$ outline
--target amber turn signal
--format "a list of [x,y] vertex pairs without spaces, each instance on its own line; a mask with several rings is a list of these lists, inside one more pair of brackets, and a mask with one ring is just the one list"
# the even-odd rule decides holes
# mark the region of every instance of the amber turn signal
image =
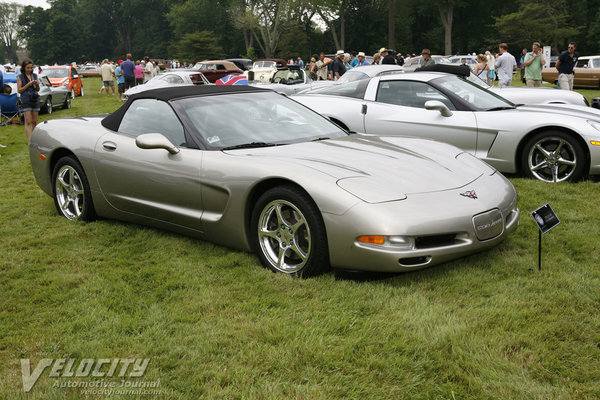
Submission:
[[600,141],[593,141],[593,140],[589,142],[593,145],[595,145],[600,146]]
[[368,243],[368,244],[383,245],[385,242],[385,237],[380,235],[367,235],[363,236],[360,236],[358,239],[359,242]]
[[47,157],[43,154],[39,154],[39,158],[43,160],[46,160]]

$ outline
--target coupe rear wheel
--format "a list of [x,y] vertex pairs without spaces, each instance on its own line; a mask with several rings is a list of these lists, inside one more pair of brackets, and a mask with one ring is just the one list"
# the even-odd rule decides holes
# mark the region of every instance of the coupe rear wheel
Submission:
[[324,224],[320,213],[313,201],[307,194],[293,186],[279,186],[266,191],[258,200],[253,211],[251,223],[252,244],[263,265],[273,271],[306,278],[324,273],[329,269],[329,258],[327,240]]
[[58,161],[54,168],[53,172],[54,194],[53,192],[54,202],[57,210],[61,215],[70,220],[76,220],[89,221],[94,219],[95,215],[89,185],[85,174],[79,162],[73,156],[65,156]]
[[46,101],[44,107],[45,110],[47,114],[51,114],[53,111],[52,104],[52,100],[50,96],[46,99]]
[[546,131],[538,133],[534,136],[526,143],[522,156],[522,166],[527,176],[547,182],[577,181],[583,177],[585,173],[586,162],[585,151],[578,141],[570,134],[560,131]]
[[81,86],[80,91],[79,97],[80,96],[84,97],[82,96],[84,96],[84,91],[83,86]]

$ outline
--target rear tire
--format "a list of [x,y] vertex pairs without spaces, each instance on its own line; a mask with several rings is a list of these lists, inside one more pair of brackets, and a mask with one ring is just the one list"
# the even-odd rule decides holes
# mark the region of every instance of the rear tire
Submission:
[[92,201],[91,193],[86,175],[77,159],[72,156],[66,156],[59,159],[54,168],[52,176],[53,188],[53,195],[55,206],[59,214],[70,220],[90,221],[95,219],[95,212]]
[[567,181],[574,182],[579,180],[585,176],[586,160],[585,150],[577,140],[572,135],[562,131],[555,131],[549,130],[537,134],[530,138],[525,145],[521,157],[522,168],[526,175],[530,178],[541,180],[547,182],[558,182]]
[[273,271],[304,278],[316,276],[325,272],[330,268],[327,238],[324,224],[320,212],[310,197],[299,189],[293,186],[279,186],[266,191],[258,200],[253,211],[251,221],[251,243],[262,264]]

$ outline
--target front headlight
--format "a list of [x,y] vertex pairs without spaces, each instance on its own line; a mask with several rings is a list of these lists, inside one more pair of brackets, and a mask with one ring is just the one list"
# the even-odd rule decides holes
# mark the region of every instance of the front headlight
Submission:
[[591,120],[587,120],[588,124],[589,124],[594,128],[599,131],[600,131],[600,122],[593,121]]
[[488,164],[467,152],[464,152],[457,155],[456,159],[469,166],[476,170],[480,170],[487,175],[493,175],[497,170]]

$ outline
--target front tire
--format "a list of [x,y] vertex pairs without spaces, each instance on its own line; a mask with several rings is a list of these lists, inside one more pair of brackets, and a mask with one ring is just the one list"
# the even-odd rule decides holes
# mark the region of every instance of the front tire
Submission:
[[65,98],[65,100],[62,107],[64,109],[70,109],[71,107],[71,100],[70,96],[67,95]]
[[59,214],[70,220],[92,221],[95,217],[95,213],[92,201],[91,194],[87,178],[79,162],[72,156],[66,156],[59,159],[54,168],[52,177],[53,187],[53,195],[55,206]]
[[318,275],[327,271],[330,266],[326,232],[320,212],[310,197],[299,189],[293,186],[281,186],[270,189],[260,196],[253,210],[251,222],[251,242],[262,264],[273,271],[304,278]]
[[52,114],[53,110],[52,104],[52,100],[50,96],[48,97],[47,98],[44,107],[45,110],[47,114]]
[[559,131],[545,131],[537,134],[528,140],[523,149],[522,158],[522,166],[523,170],[528,177],[548,182],[558,182],[567,181],[574,182],[579,180],[585,175],[586,157],[584,149],[578,141],[571,135],[565,132]]

